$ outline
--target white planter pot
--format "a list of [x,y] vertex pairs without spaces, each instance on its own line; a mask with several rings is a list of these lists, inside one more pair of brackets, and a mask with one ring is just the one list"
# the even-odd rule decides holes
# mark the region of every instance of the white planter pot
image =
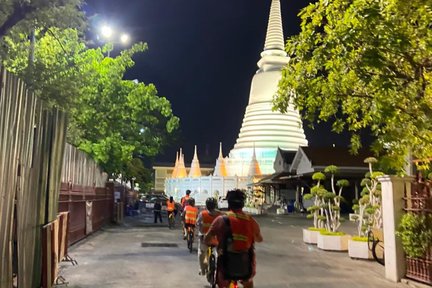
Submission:
[[349,235],[333,236],[335,235],[325,235],[319,234],[317,238],[317,247],[323,250],[336,251],[347,251],[348,249],[348,242],[351,238],[351,236]]
[[278,208],[276,211],[277,214],[280,215],[286,214],[286,210],[282,208]]
[[349,240],[348,243],[348,251],[349,255],[351,258],[364,259],[372,259],[373,257],[371,252],[368,248],[368,242]]
[[307,229],[303,229],[303,241],[308,244],[317,244],[317,236],[319,235],[319,231],[315,231]]
[[258,214],[259,210],[257,208],[249,207],[245,207],[244,206],[243,211],[252,215],[258,215],[259,213]]

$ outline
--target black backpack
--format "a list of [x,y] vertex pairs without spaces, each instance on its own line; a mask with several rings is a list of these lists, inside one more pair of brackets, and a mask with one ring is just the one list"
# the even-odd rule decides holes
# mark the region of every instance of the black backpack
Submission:
[[223,244],[223,253],[221,257],[223,268],[224,274],[224,278],[228,280],[247,280],[251,278],[252,274],[252,266],[254,254],[253,251],[253,244],[248,251],[232,251],[233,238],[229,219],[227,216],[223,216],[224,221],[227,227],[227,231],[225,234],[225,238]]

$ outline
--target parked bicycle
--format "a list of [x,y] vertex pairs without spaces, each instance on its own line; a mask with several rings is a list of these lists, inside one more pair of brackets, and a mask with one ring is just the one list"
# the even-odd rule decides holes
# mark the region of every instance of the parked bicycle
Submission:
[[368,230],[367,234],[368,240],[368,247],[371,252],[373,257],[375,261],[382,265],[385,265],[384,250],[384,239],[382,230],[373,228],[369,230]]

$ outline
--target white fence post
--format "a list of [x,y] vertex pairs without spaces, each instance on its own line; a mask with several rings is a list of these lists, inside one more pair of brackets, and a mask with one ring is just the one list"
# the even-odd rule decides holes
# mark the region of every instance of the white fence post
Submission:
[[409,183],[414,179],[411,177],[404,177],[390,176],[386,175],[377,179],[381,182],[382,198],[383,222],[384,248],[385,258],[385,278],[394,282],[399,282],[406,272],[404,251],[403,251],[400,239],[396,237],[395,233],[398,227],[401,218],[404,213],[403,208],[403,200],[405,188],[407,189],[411,189]]

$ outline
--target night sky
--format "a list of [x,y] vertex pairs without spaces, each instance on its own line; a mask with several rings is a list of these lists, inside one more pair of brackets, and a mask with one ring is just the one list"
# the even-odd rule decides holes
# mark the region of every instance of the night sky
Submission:
[[[175,150],[182,146],[184,152],[186,165],[189,165],[193,155],[193,145],[198,145],[198,156],[202,163],[214,164],[218,154],[219,142],[223,142],[224,157],[232,149],[237,138],[248,99],[251,80],[257,69],[256,63],[260,58],[260,53],[263,49],[271,0],[130,0],[126,1],[112,0],[88,0],[85,9],[89,16],[96,13],[97,17],[92,17],[91,26],[96,27],[98,23],[104,21],[131,35],[133,41],[146,41],[150,49],[135,58],[136,64],[125,76],[129,79],[137,79],[142,82],[155,84],[160,96],[164,96],[171,102],[174,114],[181,119],[181,140],[157,158],[158,161],[175,161]],[[299,19],[296,14],[312,0],[281,0],[283,25],[285,37],[299,33]],[[305,127],[306,135],[310,146],[320,146],[346,142],[346,138],[335,135],[330,136],[328,128],[317,128],[313,131]]]

